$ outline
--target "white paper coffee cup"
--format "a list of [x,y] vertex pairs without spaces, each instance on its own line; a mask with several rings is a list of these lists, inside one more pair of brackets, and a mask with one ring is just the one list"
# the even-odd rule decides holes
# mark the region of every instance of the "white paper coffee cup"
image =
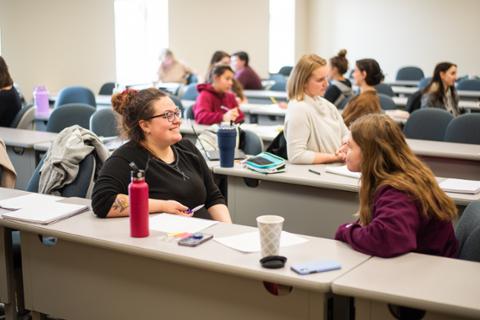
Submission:
[[274,255],[279,255],[280,240],[284,219],[283,217],[275,215],[263,215],[256,218],[260,236],[261,252],[262,257]]

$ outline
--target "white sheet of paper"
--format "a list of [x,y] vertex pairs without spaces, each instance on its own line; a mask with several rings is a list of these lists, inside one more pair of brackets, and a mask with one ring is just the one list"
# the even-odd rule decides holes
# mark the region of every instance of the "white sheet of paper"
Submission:
[[350,177],[358,179],[362,178],[361,177],[361,173],[359,172],[353,172],[349,170],[348,169],[346,165],[342,166],[327,166],[325,170],[326,172],[344,176]]
[[0,201],[0,207],[2,208],[14,210],[18,209],[27,208],[38,208],[36,209],[42,208],[50,203],[55,202],[63,198],[59,197],[35,193],[34,193],[30,194],[7,199]]
[[447,178],[439,183],[441,189],[446,192],[460,193],[471,194],[475,194],[480,192],[480,181],[473,180],[457,179],[451,178]]
[[177,232],[185,232],[192,233],[199,232],[219,222],[215,221],[191,217],[186,217],[177,215],[162,213],[164,214],[151,215],[149,222],[150,229],[168,233]]
[[33,223],[43,224],[47,224],[70,217],[87,210],[89,206],[83,205],[62,203],[60,202],[51,201],[48,203],[43,203],[42,206],[29,206],[18,210],[2,213],[2,217],[5,219],[9,219]]
[[[226,246],[241,252],[247,253],[260,252],[261,249],[260,244],[260,237],[258,231],[253,232],[245,233],[233,236],[222,237],[213,239]],[[282,231],[280,243],[280,247],[286,247],[295,245],[303,243],[309,240],[294,234],[288,232]]]

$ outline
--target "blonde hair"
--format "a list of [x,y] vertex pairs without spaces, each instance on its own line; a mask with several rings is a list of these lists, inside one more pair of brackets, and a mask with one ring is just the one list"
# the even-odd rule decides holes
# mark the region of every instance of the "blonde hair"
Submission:
[[315,70],[319,68],[327,65],[327,61],[319,56],[315,54],[308,54],[302,56],[294,68],[288,82],[288,96],[289,100],[295,99],[300,101],[304,99],[305,91],[305,87],[310,77]]
[[373,198],[376,191],[383,186],[390,186],[406,193],[420,206],[421,214],[427,217],[431,217],[441,220],[450,220],[457,216],[457,209],[452,199],[441,190],[431,170],[415,156],[407,144],[403,134],[399,127],[389,116],[382,114],[370,114],[360,118],[353,122],[350,129],[352,138],[360,147],[362,154],[361,174],[362,173],[360,192],[359,190],[360,204],[358,215],[362,225],[368,225],[372,219],[371,213],[373,205]]

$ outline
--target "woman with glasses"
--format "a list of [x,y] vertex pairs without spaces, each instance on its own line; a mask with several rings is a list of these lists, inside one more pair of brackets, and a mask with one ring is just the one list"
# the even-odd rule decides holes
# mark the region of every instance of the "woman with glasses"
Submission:
[[128,186],[130,182],[130,163],[134,162],[138,168],[145,170],[146,181],[149,186],[149,213],[163,212],[191,217],[190,209],[201,205],[205,206],[193,214],[197,217],[208,218],[224,222],[232,222],[223,197],[215,183],[211,173],[202,155],[190,141],[182,139],[180,132],[181,114],[169,97],[155,88],[151,88],[139,91],[127,90],[112,97],[112,104],[114,109],[121,117],[121,127],[123,134],[130,140],[114,152],[108,160],[104,163],[94,187],[92,199],[93,210],[98,217],[116,217],[129,215],[129,209]]

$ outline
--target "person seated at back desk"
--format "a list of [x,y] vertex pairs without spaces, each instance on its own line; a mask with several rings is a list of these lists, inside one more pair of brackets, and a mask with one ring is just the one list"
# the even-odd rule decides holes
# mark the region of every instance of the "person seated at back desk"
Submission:
[[262,90],[263,88],[260,77],[258,75],[249,65],[249,57],[246,52],[240,51],[232,54],[231,58],[231,62],[232,66],[235,71],[235,77],[245,90]]
[[16,89],[13,84],[13,81],[8,70],[8,67],[4,59],[0,55],[0,127],[9,127],[17,114],[21,109],[22,106],[20,97]]
[[162,92],[154,88],[150,88],[141,91],[127,90],[112,97],[112,105],[115,111],[121,115],[121,122],[124,133],[130,141],[118,148],[104,164],[94,187],[92,199],[93,212],[100,218],[125,216],[129,216],[129,207],[128,186],[130,182],[130,163],[134,162],[138,168],[145,170],[145,179],[149,187],[149,213],[162,212],[185,216],[192,216],[187,210],[203,204],[206,206],[195,213],[196,217],[213,219],[224,222],[231,222],[229,211],[225,204],[225,200],[214,182],[212,175],[203,157],[196,147],[187,139],[183,140],[180,131],[180,112],[176,107],[171,99]]
[[157,73],[158,75],[158,81],[167,83],[169,82],[185,84],[189,75],[193,73],[192,70],[176,59],[172,51],[168,49],[164,49],[160,55],[160,65]]
[[233,83],[233,69],[228,65],[216,65],[212,70],[212,83],[196,85],[199,92],[193,111],[194,111],[195,121],[199,124],[204,124],[209,125],[232,121],[236,123],[241,123],[244,119],[244,114],[239,108],[235,95],[230,91]]
[[368,114],[354,121],[351,126],[351,136],[347,144],[346,164],[350,171],[361,172],[359,199],[358,221],[339,226],[334,239],[348,243],[352,248],[365,254],[383,257],[392,257],[411,252],[450,257],[456,257],[458,249],[458,242],[455,236],[452,221],[457,215],[457,208],[452,199],[441,190],[433,173],[410,149],[400,128],[389,116],[382,114]]

